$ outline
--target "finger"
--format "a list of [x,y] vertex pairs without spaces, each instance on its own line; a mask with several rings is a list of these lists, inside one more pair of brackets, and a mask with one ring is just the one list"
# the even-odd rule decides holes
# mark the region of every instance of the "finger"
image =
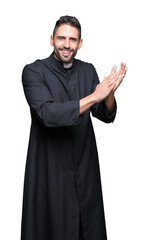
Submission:
[[116,81],[113,87],[112,91],[115,92],[117,88],[117,83]]
[[122,61],[121,66],[121,70],[124,74],[126,67],[126,63],[123,63]]
[[109,87],[113,85],[119,78],[121,74],[118,74],[118,72],[116,72],[116,68],[118,67],[114,66],[112,69],[114,72],[115,70],[115,73],[111,73],[109,76],[104,78],[104,80],[103,80],[107,87],[108,86]]
[[125,77],[127,69],[126,66],[126,65],[125,63],[124,68],[122,72],[122,73]]
[[111,79],[114,81],[117,81],[121,74],[121,73],[118,69],[118,71],[114,73],[111,75]]
[[126,66],[123,73],[122,73],[124,76],[125,77],[127,69]]
[[118,87],[119,87],[123,80],[124,76],[125,75],[121,75],[116,83],[115,87],[114,87],[113,91],[116,91]]
[[115,81],[116,80],[112,79],[112,77],[110,75],[104,79],[101,83],[105,86],[106,86],[107,90],[108,89],[112,88],[113,85]]
[[118,75],[121,76],[124,74],[125,76],[126,70],[126,63],[121,62],[121,66],[118,72]]
[[116,73],[117,67],[118,66],[114,65],[111,70],[111,74]]
[[116,83],[116,90],[118,88],[123,80],[124,76],[122,75],[121,75]]

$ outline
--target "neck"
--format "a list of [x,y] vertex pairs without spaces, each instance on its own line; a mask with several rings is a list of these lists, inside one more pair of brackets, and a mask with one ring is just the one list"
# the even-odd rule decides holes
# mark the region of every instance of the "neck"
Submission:
[[70,68],[72,65],[72,63],[63,63],[63,67],[66,68]]

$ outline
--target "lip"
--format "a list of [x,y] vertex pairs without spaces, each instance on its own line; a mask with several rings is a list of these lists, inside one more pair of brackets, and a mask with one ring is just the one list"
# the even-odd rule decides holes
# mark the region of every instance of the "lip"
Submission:
[[62,55],[62,56],[67,57],[71,55],[72,51],[72,50],[63,49],[59,49]]
[[71,51],[61,50],[62,55],[65,56],[69,56],[71,53]]

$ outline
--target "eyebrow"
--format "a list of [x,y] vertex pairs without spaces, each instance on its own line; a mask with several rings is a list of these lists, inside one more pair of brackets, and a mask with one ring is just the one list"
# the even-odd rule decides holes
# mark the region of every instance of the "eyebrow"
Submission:
[[75,40],[78,41],[78,39],[74,37],[70,37],[71,40]]

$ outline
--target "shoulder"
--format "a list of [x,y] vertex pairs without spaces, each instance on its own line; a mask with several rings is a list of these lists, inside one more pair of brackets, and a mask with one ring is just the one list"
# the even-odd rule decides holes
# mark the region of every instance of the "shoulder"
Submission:
[[47,62],[48,60],[48,58],[44,59],[38,59],[31,63],[25,65],[22,72],[22,81],[25,83],[30,82],[36,82],[38,80],[43,81],[44,77],[43,72],[43,68],[44,62]]
[[49,61],[49,56],[48,58],[42,59],[38,59],[31,63],[25,65],[23,69],[23,71],[27,69],[39,71],[41,71],[44,64],[48,61]]
[[86,62],[79,59],[75,59],[78,65],[78,66],[82,66],[88,68],[90,68],[94,65],[92,63]]
[[78,67],[84,70],[85,71],[89,72],[93,74],[96,73],[96,70],[93,64],[88,62],[83,61],[78,59],[76,59]]
[[77,65],[85,69],[92,71],[96,70],[95,69],[94,65],[91,63],[87,62],[77,59],[76,58],[77,64]]
[[32,79],[38,77],[38,78],[43,79],[44,77],[44,65],[48,60],[49,62],[49,56],[48,58],[42,59],[38,59],[31,63],[25,65],[22,71],[22,79],[27,79],[25,80]]

